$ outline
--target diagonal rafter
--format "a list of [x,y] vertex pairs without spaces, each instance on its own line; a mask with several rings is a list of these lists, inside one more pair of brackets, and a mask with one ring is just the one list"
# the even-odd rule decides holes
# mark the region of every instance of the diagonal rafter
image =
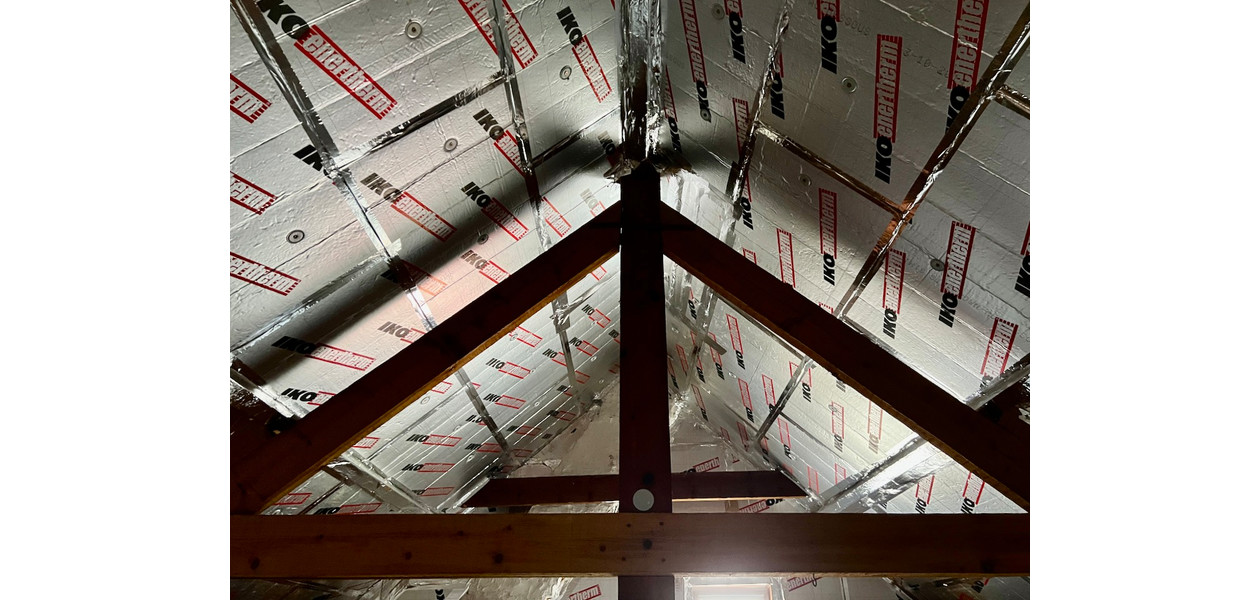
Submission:
[[[371,578],[617,574],[626,597],[671,598],[676,574],[793,573],[875,576],[982,576],[1027,574],[1029,566],[1029,515],[813,515],[672,514],[672,500],[729,495],[730,482],[750,473],[670,474],[667,389],[660,349],[666,343],[663,257],[667,255],[706,284],[709,304],[714,290],[895,416],[1025,508],[1028,504],[1027,442],[984,419],[907,366],[660,202],[660,181],[650,162],[649,102],[656,92],[647,86],[660,60],[644,41],[659,33],[659,0],[629,0],[621,5],[627,58],[622,67],[624,161],[619,170],[623,201],[586,225],[287,430],[247,454],[233,457],[231,576],[273,578]],[[628,332],[622,352],[621,474],[572,479],[575,493],[619,500],[621,514],[547,515],[384,515],[353,519],[318,517],[265,518],[253,515],[371,432],[616,252],[623,245],[623,328]],[[923,171],[926,181],[897,213],[890,237],[875,248],[885,253],[957,145]],[[501,19],[496,15],[496,38],[514,117],[521,117]],[[978,116],[999,78],[986,74],[987,88],[964,107],[963,134]],[[733,190],[747,174],[747,156],[732,166]],[[522,158],[531,165],[527,136],[518,135]],[[1021,401],[1014,386],[1000,396],[1011,406]],[[526,184],[536,209],[539,195],[530,172]],[[1024,10],[1022,42],[1026,44],[1028,10]],[[774,49],[786,25],[786,3]],[[652,502],[642,505],[642,492],[651,492]],[[755,132],[740,149],[751,150]],[[850,295],[865,285],[860,275]]]
[[1028,439],[1030,435],[1030,428],[1029,423],[1020,418],[1020,408],[1029,406],[1030,400],[1029,378],[1026,376],[995,396],[980,413],[1022,439]]
[[280,435],[271,439],[255,453],[232,458],[231,506],[233,514],[253,514],[262,510],[403,409],[484,349],[617,252],[620,202],[586,224],[389,360],[385,361]]
[[[626,330],[635,334],[624,345],[623,369],[636,375],[626,382],[621,441],[622,472],[578,487],[620,499],[622,513],[649,512],[653,514],[470,517],[397,515],[358,520],[233,518],[233,575],[247,577],[378,577],[546,575],[606,573],[622,576],[623,591],[648,597],[666,596],[677,573],[780,573],[806,571],[854,575],[1018,574],[1027,572],[1028,515],[931,516],[931,534],[924,533],[924,518],[877,515],[671,515],[671,493],[704,498],[713,493],[671,489],[687,476],[669,475],[666,380],[656,351],[665,334],[662,252],[769,328],[1027,508],[1027,449],[918,374],[766,273],[751,267],[721,242],[660,203],[659,181],[650,163],[630,164],[634,171],[621,180],[624,201],[517,273],[283,434],[233,464],[233,512],[256,512],[403,408],[420,395],[616,251],[618,224],[624,249],[623,290]],[[645,150],[646,62],[633,61],[627,80],[627,141],[633,161]],[[339,544],[361,549],[371,539],[368,552],[336,552],[335,564],[291,560],[318,545],[322,553]],[[442,544],[446,554],[413,563],[410,547]],[[542,543],[558,552],[522,553],[532,543]],[[655,501],[641,507],[636,492],[653,491]],[[916,545],[908,552],[903,542],[913,537]]]
[[[844,481],[823,492],[824,502],[812,510],[818,513],[833,505],[839,506],[839,512],[861,512],[894,497],[918,481],[944,467],[949,462],[938,460],[941,456],[930,448],[925,449],[926,444],[922,438],[916,435],[907,438],[881,463],[869,467],[854,481]],[[980,391],[968,398],[965,403],[1012,433],[1027,438],[1027,423],[1019,423],[1024,426],[1022,431],[992,417],[992,406],[999,396],[1014,384],[1026,381],[1030,368],[1031,355],[1026,355]]]
[[850,386],[867,397],[1024,508],[1029,508],[1028,445],[961,403],[931,381],[776,278],[747,261],[741,255],[669,207],[661,205],[665,227],[664,246],[666,255],[725,297],[727,301],[745,311]]

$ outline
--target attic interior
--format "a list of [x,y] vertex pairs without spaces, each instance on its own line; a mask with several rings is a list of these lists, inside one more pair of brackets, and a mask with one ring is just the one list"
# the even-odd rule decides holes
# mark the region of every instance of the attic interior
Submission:
[[1029,6],[1012,2],[805,1],[231,0],[231,220],[232,597],[274,599],[638,598],[1029,598]]

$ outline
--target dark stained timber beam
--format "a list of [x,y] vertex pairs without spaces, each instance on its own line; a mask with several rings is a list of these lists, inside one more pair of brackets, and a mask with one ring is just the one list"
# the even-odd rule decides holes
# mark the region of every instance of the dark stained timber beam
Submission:
[[[623,58],[619,68],[622,97],[622,169],[640,164],[622,181],[623,227],[621,273],[622,321],[621,369],[631,375],[620,378],[621,398],[618,494],[620,511],[672,512],[668,415],[669,397],[659,353],[665,342],[663,254],[659,226],[660,180],[649,161],[653,149],[648,145],[649,64],[661,57],[659,48],[654,52],[648,41],[662,38],[661,9],[654,0],[623,0],[619,9],[623,29]],[[636,600],[665,600],[674,598],[674,577],[618,577],[618,588],[623,597]]]
[[[494,479],[463,504],[467,507],[488,507],[605,502],[618,500],[618,475],[589,475],[583,476],[544,477]],[[749,500],[775,498],[804,497],[805,493],[800,487],[778,471],[732,472],[672,473],[672,493],[674,501],[705,500]]]
[[249,392],[237,387],[230,405],[230,417],[231,435],[230,450],[233,454],[240,455],[250,454],[292,423],[292,419],[283,416],[273,408],[253,397]]
[[758,319],[761,323],[936,446],[1025,509],[1029,507],[1029,445],[964,404],[888,352],[770,274],[756,266],[675,211],[662,204],[665,254],[723,296],[727,301]]
[[634,171],[620,180],[622,197],[621,282],[621,361],[619,435],[619,510],[623,512],[670,512],[672,508],[668,378],[666,361],[662,360],[662,350],[667,348],[664,285],[664,263],[660,222],[660,178],[650,163],[641,163]]
[[673,475],[673,495],[675,500],[755,500],[773,498],[805,497],[807,494],[793,481],[778,471],[716,472],[698,473],[678,473]]
[[1030,426],[1020,418],[1019,407],[1030,405],[1030,390],[1028,386],[1028,377],[1026,376],[1001,392],[978,411],[984,416],[1021,439],[1029,439],[1030,433]]
[[675,577],[670,575],[662,576],[632,576],[618,577],[618,588],[617,592],[619,597],[636,600],[672,600],[683,595],[675,587]]
[[271,439],[256,452],[232,458],[231,509],[233,514],[254,514],[267,507],[396,414],[549,302],[617,252],[621,203],[617,203],[574,232],[393,357],[376,367],[283,433]]
[[595,575],[658,576],[681,574],[772,574],[805,573],[842,576],[953,577],[1017,576],[1029,574],[1029,514],[918,515],[858,514],[623,513],[559,515],[526,513],[502,515],[231,516],[231,576],[237,578],[335,579],[471,577],[538,577]]
[[527,506],[553,504],[593,503],[618,500],[618,474],[594,475],[492,479],[480,490],[464,503],[465,507]]

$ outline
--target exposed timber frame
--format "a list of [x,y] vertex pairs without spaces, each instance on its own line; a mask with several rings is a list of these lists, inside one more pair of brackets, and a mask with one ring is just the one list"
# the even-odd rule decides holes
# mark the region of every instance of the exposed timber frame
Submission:
[[287,579],[441,577],[513,577],[621,575],[635,585],[667,582],[671,594],[674,574],[766,574],[805,573],[852,576],[991,576],[1027,574],[1029,563],[1029,514],[956,515],[667,513],[542,515],[525,513],[501,515],[394,515],[277,517],[232,516],[231,576]]
[[[536,260],[314,412],[233,464],[232,576],[237,577],[336,578],[613,574],[653,598],[671,592],[674,573],[812,573],[844,575],[958,576],[1028,573],[1028,515],[672,515],[673,483],[690,477],[669,474],[668,404],[660,350],[664,345],[663,253],[837,376],[871,399],[1021,505],[1028,507],[1028,443],[972,410],[874,344],[659,201],[659,180],[647,162],[622,180],[623,200]],[[607,477],[573,478],[566,493],[520,501],[598,501],[615,497],[621,502],[619,515],[386,515],[344,520],[333,517],[249,517],[284,494],[533,312],[562,290],[616,251],[617,220],[621,229],[624,323],[622,370],[637,376],[624,378],[621,463],[615,489]],[[375,550],[331,563],[290,560],[295,553],[309,558],[343,545],[358,547],[370,539]],[[400,559],[432,544],[443,546],[442,561]],[[527,552],[534,535],[550,542],[547,551]]]
[[406,348],[371,371],[252,454],[232,458],[232,514],[254,514],[266,508],[461,367],[472,358],[616,253],[620,206],[619,202],[586,224]]
[[1029,503],[1028,446],[966,406],[918,372],[769,273],[744,260],[742,256],[669,207],[661,205],[666,226],[665,254],[723,296],[728,302],[746,312],[836,376],[880,406],[929,441],[1026,509]]
[[[1029,515],[747,514],[673,514],[673,500],[778,497],[789,495],[782,474],[717,473],[673,474],[670,469],[667,374],[660,353],[665,346],[664,257],[669,257],[711,288],[1023,507],[1030,508],[1027,424],[1012,421],[1015,408],[1028,400],[1023,382],[998,392],[994,404],[1005,411],[990,418],[975,411],[661,202],[659,177],[651,161],[648,111],[653,60],[642,35],[627,35],[622,78],[624,147],[619,171],[623,200],[548,249],[545,253],[287,429],[241,443],[232,457],[231,576],[246,578],[379,578],[616,575],[625,597],[673,598],[675,574],[793,574],[913,577],[1026,575],[1029,570]],[[621,249],[623,321],[619,475],[496,481],[469,501],[468,506],[514,506],[545,503],[619,500],[619,514],[373,515],[352,519],[326,516],[264,517],[256,514],[308,478]],[[999,92],[1010,66],[1028,44],[1028,10],[1013,31],[904,203],[871,257],[884,253],[989,100],[1011,104]],[[620,9],[628,32],[660,34],[658,0],[627,0]],[[748,167],[732,168],[736,183]],[[866,284],[860,276],[853,293]]]
[[[621,179],[622,203],[621,271],[622,321],[621,370],[635,375],[621,378],[619,430],[619,470],[617,486],[620,516],[641,512],[646,517],[669,517],[673,510],[669,420],[670,404],[666,365],[660,354],[667,345],[662,232],[660,220],[661,180],[650,160],[652,152],[648,125],[651,65],[658,57],[647,40],[661,34],[660,0],[625,0],[620,7],[624,60],[620,70],[622,101],[623,161],[620,171],[632,170]],[[619,596],[649,600],[668,600],[675,597],[673,573],[663,570],[654,573],[618,572]],[[642,546],[650,547],[653,542],[640,540]],[[617,524],[617,533],[625,536],[626,532]]]
[[[491,480],[472,497],[462,504],[468,507],[493,507],[604,502],[619,500],[619,475],[582,475],[577,476],[512,478]],[[807,496],[797,484],[778,471],[724,471],[726,472],[676,473],[670,475],[673,501],[754,500]]]

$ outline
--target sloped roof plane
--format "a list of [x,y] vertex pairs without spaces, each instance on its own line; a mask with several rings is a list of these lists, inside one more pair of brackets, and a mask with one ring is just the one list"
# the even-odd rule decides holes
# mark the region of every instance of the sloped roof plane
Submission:
[[[242,598],[281,593],[254,579],[368,579],[324,586],[321,593],[404,599],[451,588],[477,596],[474,576],[580,576],[547,589],[580,595],[591,574],[619,574],[620,585],[598,588],[607,597],[626,585],[658,596],[709,584],[677,573],[803,573],[888,576],[885,592],[931,598],[924,575],[950,591],[996,575],[1027,575],[1029,306],[1028,8],[1010,3],[784,2],[476,0],[308,2],[232,0],[231,313],[233,576]],[[651,526],[636,513],[755,512],[800,537],[774,559],[742,560],[774,531],[724,537],[724,515],[685,520],[663,513],[641,551],[616,549],[631,568],[578,552],[565,568],[495,548],[528,545],[526,533],[506,534],[479,512],[535,504],[534,512],[584,512],[574,501],[616,514],[500,515],[525,532],[547,530],[576,549],[594,535],[620,545],[619,527]],[[421,537],[485,526],[480,541],[439,553],[372,536],[377,526]],[[883,560],[874,551],[889,536],[909,536],[918,551]],[[923,523],[904,525],[880,513],[918,513],[952,536],[922,538]],[[1027,580],[999,578],[980,597],[1021,597]],[[781,598],[804,589],[782,576],[770,589]],[[398,564],[394,553],[428,555],[424,565]],[[332,523],[307,516],[393,515]],[[681,552],[688,539],[704,537],[708,553]],[[375,540],[352,560],[329,549],[356,547]],[[591,455],[557,454],[588,434],[581,447]],[[309,526],[324,532],[319,546],[302,536]],[[340,556],[292,563],[293,554]],[[652,546],[672,563],[655,567]],[[458,578],[433,588],[424,577]]]

